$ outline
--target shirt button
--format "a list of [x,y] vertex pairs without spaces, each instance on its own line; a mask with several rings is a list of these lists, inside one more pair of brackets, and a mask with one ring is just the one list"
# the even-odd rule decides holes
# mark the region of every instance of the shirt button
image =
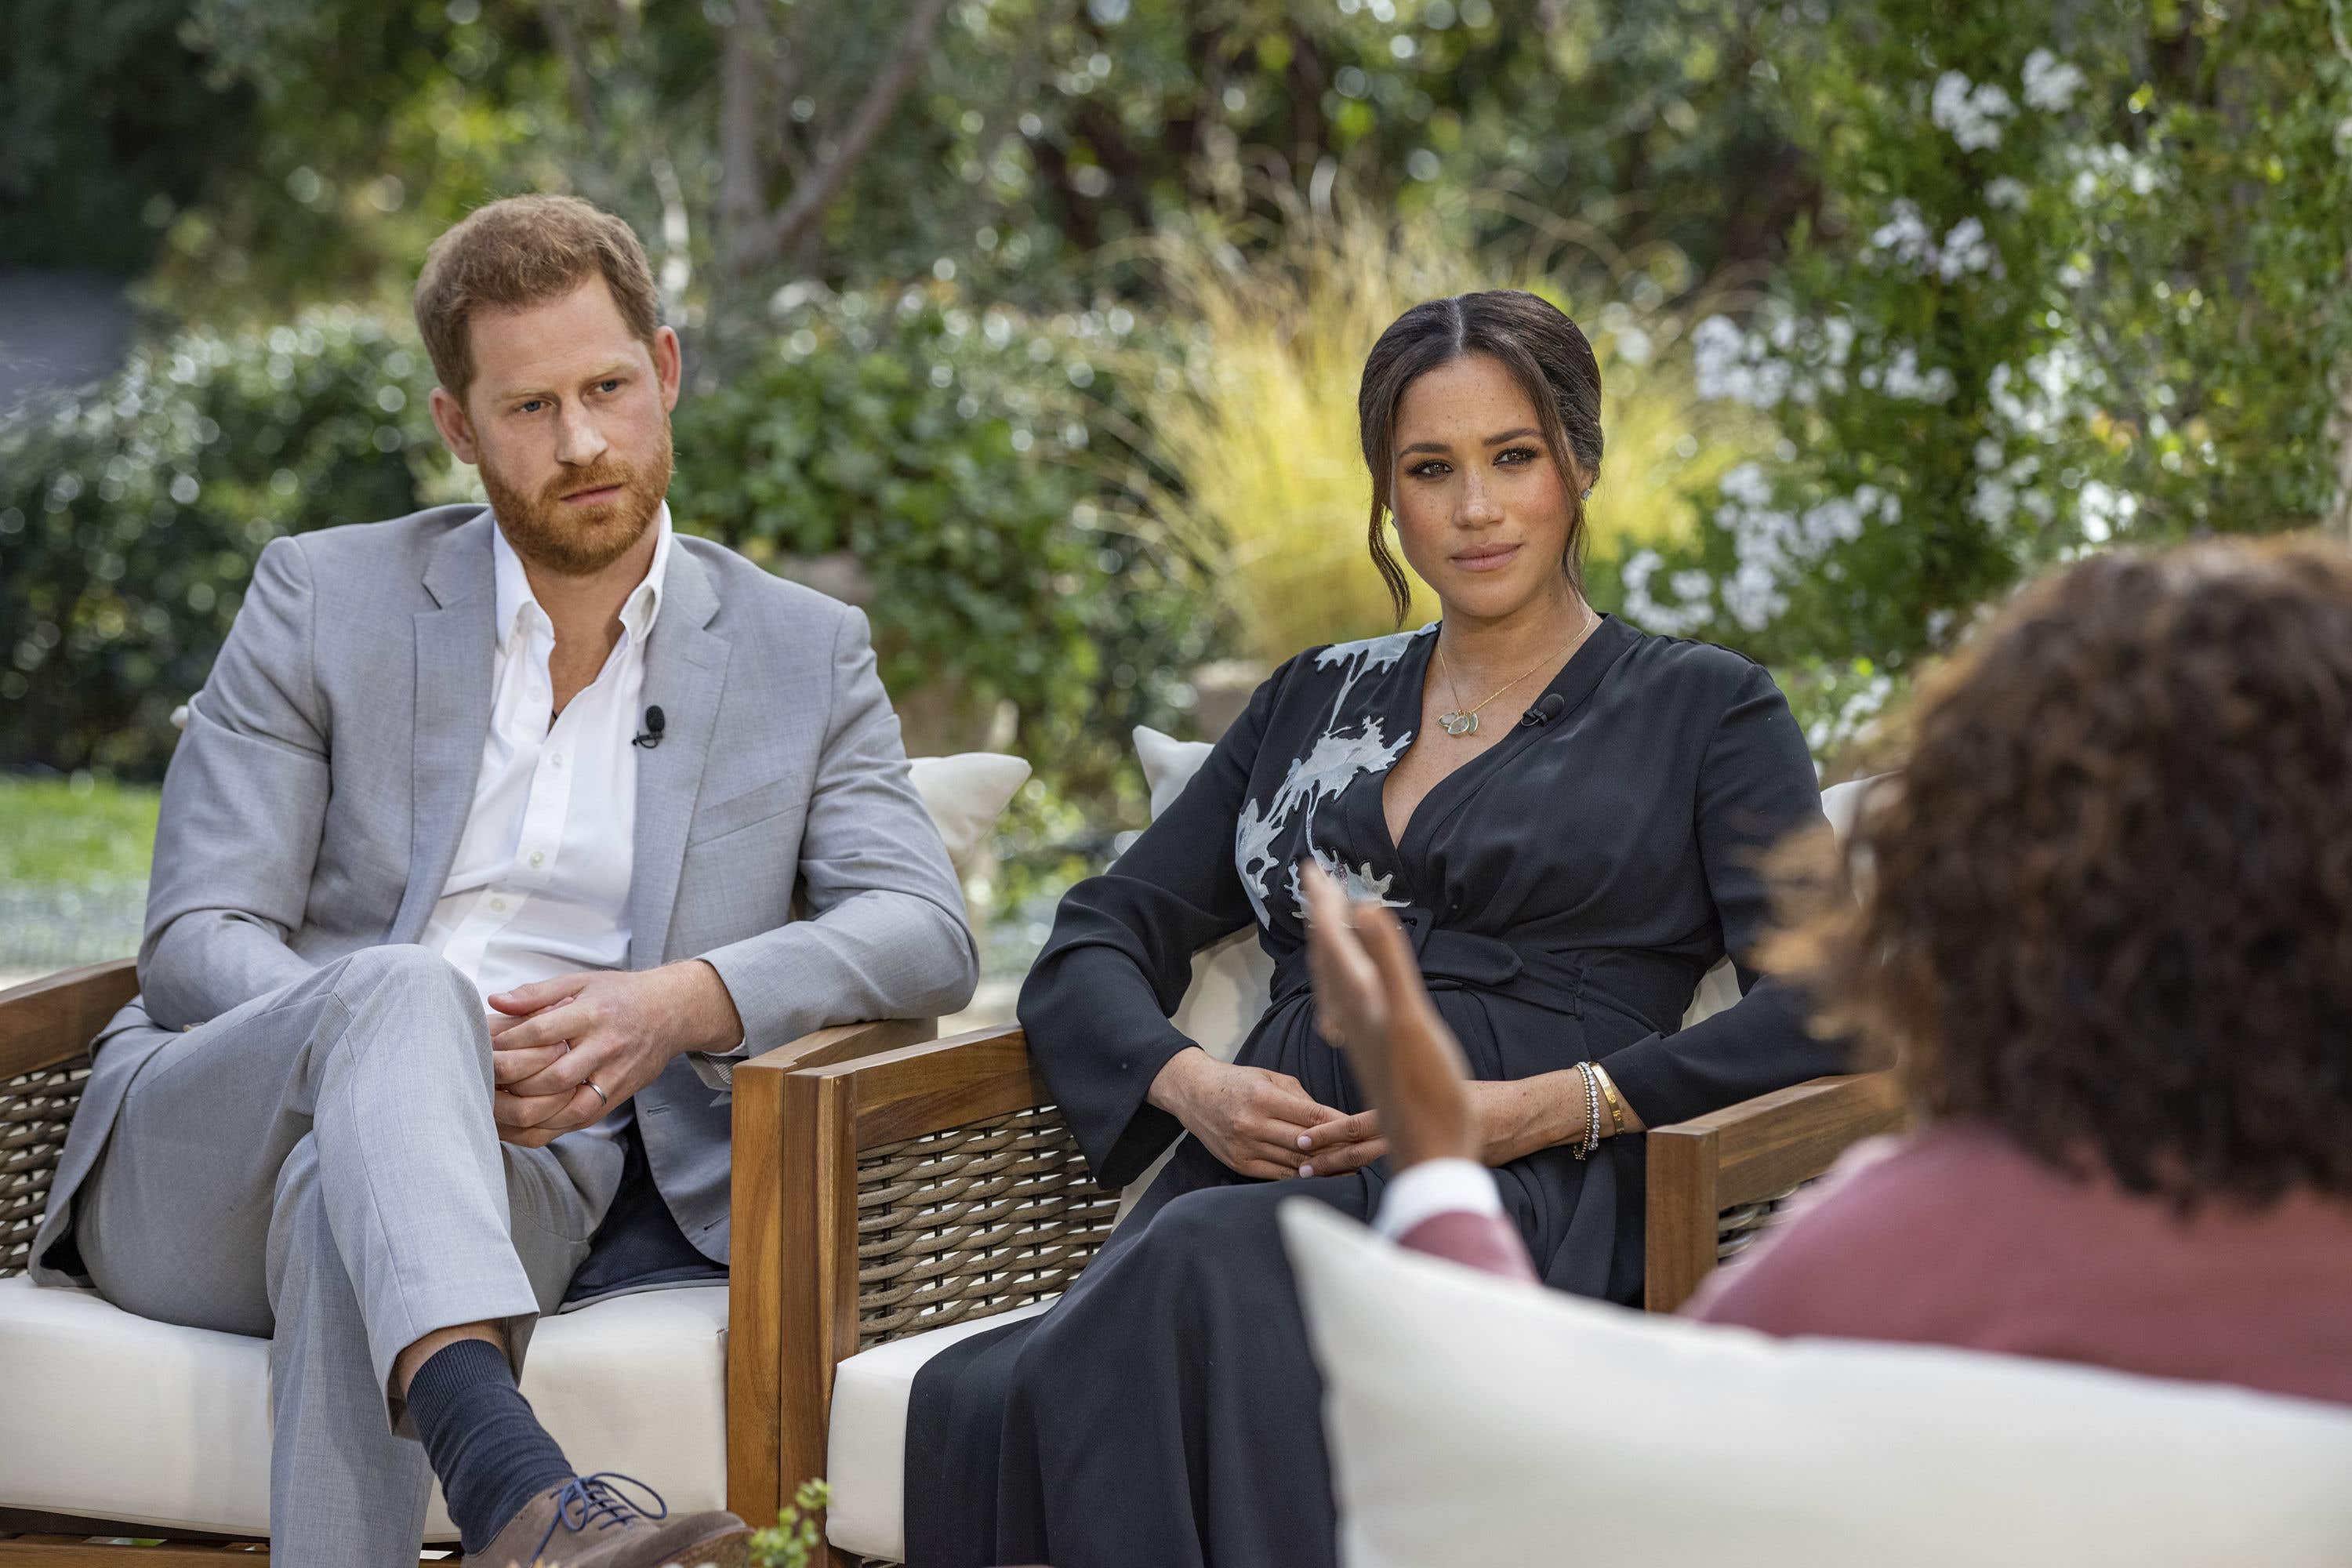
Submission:
[[533,851],[530,857],[529,864],[534,868],[538,868],[543,865],[545,858],[544,851]]
[[490,907],[493,912],[499,913],[505,912],[509,906],[509,901],[504,898],[495,898],[491,900]]
[[562,753],[557,752],[551,755],[551,761],[553,767],[560,769],[564,765],[564,757]]

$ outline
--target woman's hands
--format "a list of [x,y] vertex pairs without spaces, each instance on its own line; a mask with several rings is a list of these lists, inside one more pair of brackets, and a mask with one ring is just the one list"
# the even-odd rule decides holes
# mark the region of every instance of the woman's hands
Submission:
[[[1299,873],[1307,905],[1308,953],[1318,1032],[1343,1050],[1375,1109],[1356,1117],[1335,1119],[1309,1131],[1314,1174],[1336,1173],[1378,1156],[1352,1159],[1384,1130],[1400,1169],[1439,1157],[1486,1161],[1487,1142],[1482,1126],[1493,1108],[1516,1102],[1517,1085],[1473,1085],[1458,1042],[1433,1005],[1403,930],[1385,908],[1354,904],[1319,867],[1308,864]],[[1326,1134],[1338,1144],[1327,1152]]]
[[1494,1167],[1547,1148],[1583,1141],[1586,1106],[1582,1074],[1572,1068],[1506,1082],[1472,1079],[1456,1038],[1433,1005],[1403,929],[1384,907],[1354,904],[1320,868],[1308,864],[1299,873],[1308,909],[1307,941],[1318,1032],[1345,1052],[1373,1108],[1349,1116],[1318,1103],[1293,1076],[1223,1063],[1194,1047],[1171,1058],[1155,1079],[1147,1099],[1173,1115],[1228,1169],[1259,1179],[1344,1174],[1392,1153],[1398,1169],[1438,1158],[1465,1158]]
[[1315,1101],[1294,1077],[1266,1069],[1222,1063],[1195,1047],[1177,1053],[1159,1072],[1147,1097],[1150,1103],[1171,1113],[1223,1163],[1238,1173],[1261,1180],[1301,1175],[1308,1131],[1339,1121],[1339,1112]]

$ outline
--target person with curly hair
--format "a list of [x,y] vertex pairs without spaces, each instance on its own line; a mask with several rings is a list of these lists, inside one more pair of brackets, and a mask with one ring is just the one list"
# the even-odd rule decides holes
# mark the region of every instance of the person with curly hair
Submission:
[[[1820,1025],[1891,1052],[1917,1113],[1911,1137],[1855,1151],[1798,1217],[1693,1300],[1695,1316],[1767,1331],[1967,1346],[2352,1404],[2352,557],[2322,542],[2216,542],[2087,559],[2026,591],[1918,691],[1902,773],[1872,788],[1843,852],[1818,834],[1779,853],[1782,922],[1762,962],[1815,999]],[[1318,1017],[1380,1107],[1399,1168],[1386,1202],[1472,1152],[1456,1048],[1412,971],[1393,920],[1307,876]],[[1527,1272],[1516,1237],[1487,1213],[1454,1207],[1406,1233],[1404,1243],[1495,1271]]]

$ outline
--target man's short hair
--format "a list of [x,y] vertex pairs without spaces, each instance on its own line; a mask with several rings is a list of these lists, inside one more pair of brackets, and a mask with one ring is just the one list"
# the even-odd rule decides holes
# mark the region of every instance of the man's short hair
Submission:
[[530,195],[502,199],[478,208],[441,235],[430,247],[412,299],[415,317],[441,385],[462,400],[474,373],[468,326],[477,310],[520,310],[562,297],[601,272],[625,323],[650,348],[661,324],[656,288],[645,251],[629,225],[583,200],[567,195]]

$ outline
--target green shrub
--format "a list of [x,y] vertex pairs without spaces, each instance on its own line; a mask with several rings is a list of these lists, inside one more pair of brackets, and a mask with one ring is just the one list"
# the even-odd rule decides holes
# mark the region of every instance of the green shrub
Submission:
[[1695,332],[1701,395],[1766,413],[1781,436],[1769,457],[1723,474],[1699,534],[1626,561],[1625,602],[1637,622],[1728,640],[1785,669],[1872,673],[1826,677],[1813,725],[1828,736],[1882,674],[1900,683],[1962,635],[1983,606],[2048,565],[2115,542],[2158,544],[2199,532],[2294,529],[2347,518],[2343,368],[2352,350],[2342,218],[2352,187],[2352,70],[2340,7],[2322,0],[2052,9],[2022,0],[1979,0],[1961,25],[1943,0],[1851,0],[1769,33],[1781,110],[1825,194],[1819,220],[1799,233],[1762,308],[1742,321],[1711,319]]
[[201,684],[230,625],[258,550],[281,532],[394,516],[421,505],[419,478],[440,454],[424,404],[433,377],[420,347],[366,315],[341,311],[308,313],[290,324],[226,336],[193,330],[138,353],[112,380],[80,397],[49,402],[0,426],[0,763],[158,776],[173,741],[169,713]]
[[[1128,727],[1172,721],[1203,634],[1185,563],[1125,505],[1121,461],[1092,431],[1131,419],[1097,363],[1135,331],[1125,310],[1034,322],[1004,311],[961,310],[944,295],[891,292],[808,300],[781,318],[774,340],[724,385],[687,395],[677,416],[676,520],[781,571],[845,551],[866,574],[884,678],[897,701],[949,744],[1009,744],[1036,763],[1046,790],[1087,801],[1137,793],[1125,763]],[[233,336],[190,331],[141,353],[110,383],[0,426],[0,764],[159,776],[174,739],[168,717],[209,671],[259,550],[279,533],[389,517],[476,490],[443,453],[425,408],[433,374],[408,327],[340,310]]]
[[790,575],[812,558],[846,552],[871,581],[870,614],[885,679],[904,710],[946,710],[953,719],[917,743],[1008,745],[1034,761],[1049,789],[1092,798],[1124,787],[1127,730],[1138,721],[1165,725],[1190,697],[1185,680],[1205,635],[1186,561],[1125,503],[1124,459],[1101,433],[1130,420],[1104,366],[1137,331],[1125,310],[1035,322],[1004,310],[968,310],[943,291],[907,290],[805,301],[781,316],[772,344],[719,387],[680,404],[673,507],[678,522]]

